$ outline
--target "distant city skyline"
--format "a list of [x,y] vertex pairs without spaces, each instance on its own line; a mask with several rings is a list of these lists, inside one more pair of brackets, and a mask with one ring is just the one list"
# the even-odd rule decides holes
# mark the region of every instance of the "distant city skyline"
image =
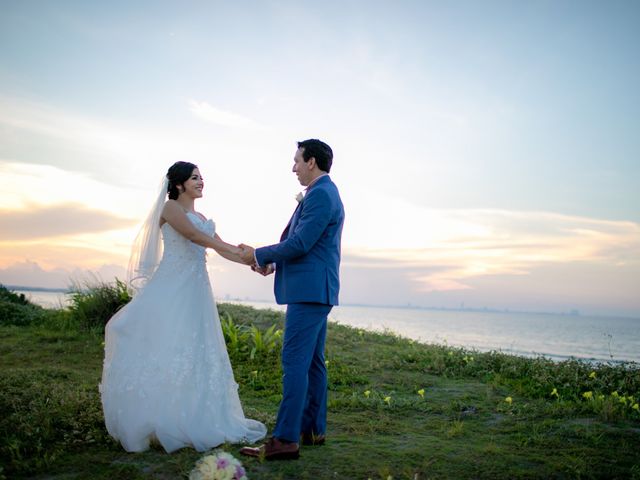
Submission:
[[[0,36],[0,284],[65,288],[72,279],[94,274],[106,280],[124,277],[131,243],[167,167],[181,159],[198,164],[205,179],[204,197],[195,206],[216,222],[218,232],[227,242],[260,245],[275,243],[295,207],[295,194],[302,189],[290,170],[297,140],[315,137],[328,141],[336,153],[332,173],[345,204],[341,302],[352,304],[456,307],[463,303],[481,308],[640,316],[640,121],[639,2],[630,1],[453,2],[377,1],[324,2],[260,1],[249,7],[222,1],[170,3],[117,1],[108,3],[63,0],[56,2],[3,2]],[[208,259],[215,295],[272,299],[272,282],[210,253]]]
[[[463,303],[457,307],[434,306],[406,304],[373,304],[341,303],[340,306],[353,307],[404,309],[434,311],[473,312],[480,312],[504,314],[531,314],[580,317],[584,315],[579,310],[575,309],[568,311],[548,311],[514,310],[507,308],[492,308],[480,306],[467,306]],[[69,287],[63,288],[58,287],[52,288],[15,285],[3,285],[8,289],[32,297],[33,302],[45,306],[58,305],[58,301],[53,301],[49,298],[42,297],[42,293],[46,296],[56,294],[64,295],[72,292]],[[286,305],[277,305],[273,298],[232,297],[229,293],[222,296],[216,296],[216,300],[220,302],[238,302],[246,304],[261,304],[279,308],[286,308]],[[615,315],[605,314],[586,316],[601,317],[618,317]],[[621,318],[640,319],[640,317],[626,316],[622,315]]]

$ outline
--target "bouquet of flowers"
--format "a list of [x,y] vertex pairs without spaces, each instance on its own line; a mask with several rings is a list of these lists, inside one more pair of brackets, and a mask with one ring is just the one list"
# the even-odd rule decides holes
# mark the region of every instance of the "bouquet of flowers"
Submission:
[[229,453],[222,451],[216,451],[199,459],[189,476],[189,480],[248,480],[246,474],[245,470],[240,462]]

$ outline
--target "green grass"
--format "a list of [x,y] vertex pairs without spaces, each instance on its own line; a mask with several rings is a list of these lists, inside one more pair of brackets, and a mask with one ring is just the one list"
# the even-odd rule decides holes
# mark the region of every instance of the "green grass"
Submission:
[[[327,444],[321,447],[302,447],[299,461],[263,462],[238,456],[239,445],[221,446],[242,461],[250,479],[334,479],[523,478],[640,478],[640,414],[634,407],[640,397],[640,373],[635,365],[604,365],[596,367],[575,361],[557,363],[544,359],[528,359],[496,353],[479,353],[433,345],[424,345],[389,334],[376,334],[330,323],[328,333],[327,354],[330,382]],[[84,330],[63,311],[45,310],[38,320],[26,325],[0,325],[0,477],[54,479],[162,479],[185,478],[201,454],[186,448],[170,455],[157,448],[138,454],[128,454],[105,433],[97,385],[102,371],[103,339],[97,329]],[[223,303],[218,308],[226,322],[225,333],[228,342],[237,337],[231,356],[246,415],[263,421],[272,430],[281,393],[277,330],[282,327],[282,313]]]

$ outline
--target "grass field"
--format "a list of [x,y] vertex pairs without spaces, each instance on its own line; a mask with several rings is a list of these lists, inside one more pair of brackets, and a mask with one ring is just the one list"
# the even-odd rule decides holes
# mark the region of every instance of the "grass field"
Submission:
[[[242,460],[250,479],[272,479],[583,478],[640,478],[640,372],[637,364],[594,366],[575,361],[558,363],[545,359],[528,359],[496,353],[480,353],[434,345],[424,345],[389,334],[377,334],[333,324],[329,326],[327,352],[330,386],[327,443],[320,447],[302,447],[299,461],[265,462],[238,456],[239,445],[220,446]],[[0,323],[0,478],[81,479],[185,479],[201,454],[187,448],[169,455],[157,447],[140,454],[128,454],[105,433],[98,390],[103,354],[103,338],[99,328],[81,328],[68,311],[33,310],[29,321],[11,322],[12,309]],[[282,313],[222,303],[219,307],[246,415],[273,427],[280,396],[279,341]]]

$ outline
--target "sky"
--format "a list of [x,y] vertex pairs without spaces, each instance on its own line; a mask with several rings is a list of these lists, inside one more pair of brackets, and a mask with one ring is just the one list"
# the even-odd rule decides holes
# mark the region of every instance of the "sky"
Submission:
[[[302,189],[291,170],[297,141],[320,137],[335,150],[331,176],[340,190],[347,214],[342,238],[341,303],[506,309],[640,317],[640,54],[640,3],[634,0],[430,1],[129,1],[0,0],[0,284],[63,288],[82,278],[124,278],[132,242],[168,167],[178,159],[197,163],[205,180],[204,196],[195,207],[216,222],[217,232],[226,241],[260,246],[275,243],[296,206],[295,196]],[[216,297],[272,300],[273,277],[263,278],[210,252],[207,260]]]

